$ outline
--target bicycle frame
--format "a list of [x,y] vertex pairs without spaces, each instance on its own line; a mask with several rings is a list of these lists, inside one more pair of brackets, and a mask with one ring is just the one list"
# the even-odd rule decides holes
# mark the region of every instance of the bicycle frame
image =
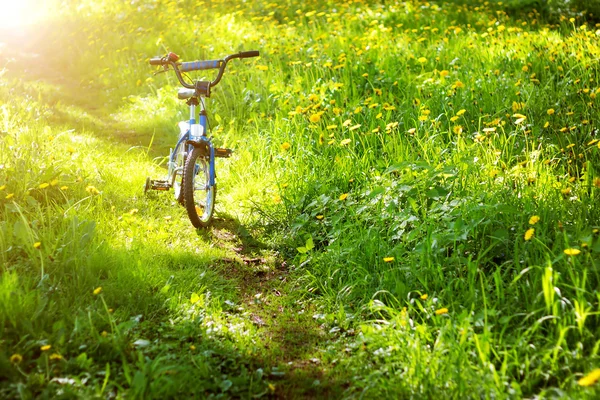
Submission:
[[[176,165],[176,161],[175,159],[180,146],[186,146],[186,153],[189,154],[193,150],[194,144],[198,145],[203,144],[209,149],[209,184],[211,187],[215,185],[215,151],[211,139],[207,136],[208,128],[208,120],[205,103],[206,99],[200,98],[199,104],[200,108],[198,122],[202,129],[202,136],[195,140],[191,137],[191,129],[192,125],[196,124],[196,104],[189,104],[190,112],[189,126],[187,130],[179,139],[170,157],[170,165]],[[170,173],[170,180],[173,180],[177,171],[173,169]]]

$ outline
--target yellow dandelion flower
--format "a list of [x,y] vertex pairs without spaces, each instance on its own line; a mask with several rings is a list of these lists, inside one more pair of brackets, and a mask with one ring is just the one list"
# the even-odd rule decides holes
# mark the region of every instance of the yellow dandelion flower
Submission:
[[349,144],[351,141],[351,139],[343,139],[340,143],[341,146],[345,146]]
[[100,294],[102,291],[102,287],[97,287],[97,288],[93,290],[93,294],[96,295]]
[[575,256],[580,254],[582,252],[578,249],[573,248],[569,248],[564,250],[564,254],[565,254],[569,256]]
[[595,187],[600,189],[600,177],[597,177],[593,179],[593,184]]
[[447,314],[449,310],[447,309],[449,308],[440,308],[442,309],[435,310],[435,314],[438,315],[440,315]]
[[454,116],[449,119],[451,120],[449,121],[454,122],[460,118],[458,116]]
[[66,186],[62,186],[61,185],[60,190],[62,190],[64,191],[68,189],[68,186],[64,185]]
[[5,199],[7,199],[7,200],[12,198],[14,197],[14,193],[10,193],[6,195]]
[[309,118],[310,122],[315,123],[319,122],[321,119],[321,115],[318,113],[314,114],[312,114]]
[[282,150],[287,151],[289,148],[290,150],[291,144],[289,142],[286,142],[282,143],[280,147],[281,147]]
[[91,185],[89,185],[86,187],[86,191],[92,195],[96,195],[100,193],[98,190],[98,189]]
[[341,201],[345,200],[348,196],[348,193],[343,193],[345,194],[341,194],[339,197],[340,202]]
[[262,71],[266,71],[268,70],[268,66],[262,65],[257,65],[256,67],[257,69]]
[[416,128],[410,128],[407,132],[407,133],[412,134],[414,134],[416,132]]
[[41,246],[41,242],[35,242],[33,245],[33,246],[35,249],[39,249]]
[[14,364],[19,364],[21,363],[23,359],[22,355],[16,353],[10,356],[10,362]]
[[428,60],[424,57],[419,57],[417,61],[422,64],[426,63],[427,61]]
[[6,185],[1,185],[0,187],[0,191],[4,190],[6,187]]
[[445,70],[443,70],[439,72],[440,76],[443,78],[444,78],[449,75],[449,71]]
[[531,240],[534,235],[535,229],[533,228],[531,228],[527,230],[524,235],[524,240],[527,241]]
[[395,260],[395,258],[393,257],[384,257],[383,260],[384,262],[389,263]]
[[50,186],[50,184],[48,183],[43,183],[38,186],[40,189],[44,189]]
[[108,332],[106,331],[102,331],[101,334],[102,337],[106,337],[108,336]]
[[600,378],[600,368],[596,368],[588,374],[579,380],[578,379],[578,384],[581,386],[590,386],[596,383]]
[[535,225],[538,221],[539,223],[540,217],[536,215],[535,215],[534,215],[530,217],[529,222],[530,225]]
[[192,345],[189,346],[189,349],[193,351],[196,350],[196,346],[192,344]]
[[459,89],[464,87],[466,85],[460,81],[456,81],[453,85],[452,87],[455,88]]
[[423,294],[419,297],[423,300],[427,300],[428,296],[428,294]]
[[555,114],[555,110],[551,108],[547,110],[547,114],[550,115],[551,115]]
[[324,218],[324,217],[325,216],[320,214],[316,216],[316,219],[321,220]]
[[462,126],[458,125],[453,127],[453,131],[455,134],[460,135],[463,131],[463,130]]
[[466,111],[465,109],[463,109],[459,110],[456,114],[458,116],[462,116]]
[[40,347],[41,352],[42,351],[46,351],[51,350],[49,349],[53,346],[49,345],[44,345]]
[[543,127],[544,128],[548,128],[550,124],[547,120],[547,123],[546,121]]
[[63,358],[60,354],[56,353],[54,353],[49,356],[50,361],[51,360],[61,360]]

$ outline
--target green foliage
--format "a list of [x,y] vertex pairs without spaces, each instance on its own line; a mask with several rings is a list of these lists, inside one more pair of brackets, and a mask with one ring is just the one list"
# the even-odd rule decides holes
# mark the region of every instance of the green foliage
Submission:
[[[27,43],[8,39],[0,58],[11,58],[0,77],[0,397],[122,397],[143,398],[232,397],[499,398],[546,397],[595,398],[599,389],[577,383],[599,363],[600,148],[598,138],[598,32],[576,2],[394,2],[389,4],[322,2],[125,2],[104,0],[57,8],[48,32],[32,34]],[[217,220],[211,230],[194,231],[169,192],[142,196],[144,178],[164,176],[165,157],[177,138],[176,122],[188,116],[174,95],[178,84],[170,74],[152,75],[147,58],[173,50],[186,60],[213,59],[235,51],[260,49],[262,58],[233,62],[208,103],[216,143],[236,149],[233,157],[218,164]],[[576,10],[555,18],[552,13],[566,6]],[[33,48],[43,63],[28,59]]]

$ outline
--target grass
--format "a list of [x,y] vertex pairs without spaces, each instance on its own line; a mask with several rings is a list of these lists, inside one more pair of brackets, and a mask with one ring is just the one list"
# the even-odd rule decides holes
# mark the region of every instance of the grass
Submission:
[[[231,3],[123,2],[104,0],[58,9],[24,39],[5,35],[0,57],[7,62],[0,76],[0,397],[96,397],[167,398],[181,397],[382,398],[519,398],[542,397],[593,398],[599,395],[591,374],[599,365],[600,142],[598,136],[599,27],[577,15],[552,21],[532,8],[524,10],[498,3],[400,1],[383,6],[370,2]],[[234,51],[260,49],[262,58],[232,63],[209,103],[212,132],[217,143],[235,149],[234,158],[218,163],[217,219],[210,229],[195,231],[169,193],[142,194],[145,176],[162,177],[167,155],[187,111],[174,97],[178,82],[168,74],[153,76],[146,59],[170,50],[188,60],[217,58]]]

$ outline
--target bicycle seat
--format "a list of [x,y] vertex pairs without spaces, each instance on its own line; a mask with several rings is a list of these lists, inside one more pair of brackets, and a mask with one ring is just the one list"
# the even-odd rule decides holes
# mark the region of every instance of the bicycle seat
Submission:
[[180,88],[178,91],[178,98],[181,99],[188,99],[194,96],[195,92],[195,89]]

